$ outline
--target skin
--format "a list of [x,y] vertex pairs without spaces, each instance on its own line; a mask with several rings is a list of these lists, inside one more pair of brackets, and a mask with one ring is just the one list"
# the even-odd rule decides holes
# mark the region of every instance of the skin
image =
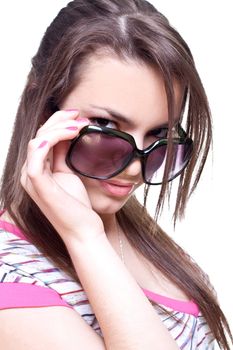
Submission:
[[[142,183],[140,162],[136,159],[121,173],[112,179],[109,183],[116,182],[133,184],[131,192],[123,196],[114,196],[101,185],[100,181],[78,176],[69,169],[64,161],[70,140],[74,138],[85,125],[96,123],[95,117],[107,118],[114,122],[111,126],[131,134],[135,139],[138,148],[144,148],[155,140],[150,131],[168,122],[167,101],[163,82],[159,73],[146,66],[140,65],[133,61],[123,62],[113,57],[92,57],[89,63],[83,82],[72,91],[60,107],[60,111],[55,113],[38,131],[36,137],[29,142],[27,158],[22,171],[21,184],[51,222],[65,243],[83,287],[99,322],[104,338],[104,342],[82,319],[77,313],[70,309],[59,307],[51,308],[4,310],[0,313],[1,333],[1,340],[5,350],[14,349],[16,338],[18,350],[29,348],[33,350],[38,349],[35,339],[44,339],[39,344],[39,349],[86,349],[137,350],[141,349],[156,350],[177,350],[178,346],[146,297],[139,286],[138,282],[122,262],[112,244],[112,238],[117,236],[115,213],[125,204],[129,197]],[[117,120],[102,110],[89,106],[92,105],[111,108],[124,115],[126,120]],[[182,93],[178,86],[174,83],[176,102],[176,117],[178,120]],[[124,293],[120,293],[119,286],[124,286]],[[9,328],[15,337],[8,337]],[[133,316],[133,322],[129,322],[129,317]]]
[[[60,108],[65,109],[80,109],[80,118],[90,118],[90,124],[99,125],[98,121],[91,119],[94,117],[99,117],[111,119],[107,126],[113,127],[131,134],[134,138],[139,149],[144,149],[157,139],[148,133],[152,130],[168,123],[167,100],[166,93],[161,75],[149,67],[133,62],[124,62],[112,57],[91,57],[88,70],[85,73],[85,80],[73,90],[65,100]],[[111,196],[101,185],[102,181],[79,176],[83,183],[88,194],[93,210],[98,213],[103,221],[107,231],[115,231],[115,213],[125,204],[129,197],[137,188],[143,184],[143,180],[141,174],[141,164],[139,160],[135,160],[122,172],[109,181],[118,181],[124,184],[127,183],[133,184],[133,188],[129,195],[119,197]],[[176,119],[179,119],[179,115],[181,96],[181,90],[177,84],[175,84],[176,108]],[[124,121],[115,118],[104,109],[102,109],[107,107],[124,115],[125,119]],[[65,173],[68,170],[65,164],[63,165]],[[101,108],[92,107],[96,106]]]

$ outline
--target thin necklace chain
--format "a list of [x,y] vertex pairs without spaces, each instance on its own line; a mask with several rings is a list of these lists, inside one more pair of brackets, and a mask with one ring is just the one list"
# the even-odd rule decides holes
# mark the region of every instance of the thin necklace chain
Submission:
[[[125,265],[125,261],[124,250],[123,241],[121,237],[120,227],[118,223],[117,224],[117,228],[118,238],[120,250],[120,253],[121,259],[124,265]],[[153,269],[149,266],[147,264],[147,267],[154,278],[155,275]]]
[[[117,222],[117,230],[119,243],[121,259],[124,265],[126,266],[125,264],[124,249],[123,245],[123,241],[121,237],[122,236],[121,233],[119,224]],[[157,280],[156,273],[151,267],[147,265],[147,267],[149,271],[153,277],[154,278]]]
[[123,242],[121,238],[120,228],[118,224],[117,225],[117,229],[118,235],[119,245],[120,249],[121,259],[125,266],[124,252],[123,247]]
[[[123,241],[121,237],[122,237],[120,229],[120,227],[117,223],[117,230],[118,238],[119,242],[120,252],[121,259],[124,265],[126,266],[125,262],[124,251]],[[147,263],[146,266],[151,275],[151,277],[157,281],[158,281],[158,279],[156,271],[153,271],[153,270]],[[187,299],[181,299],[181,301],[187,301]],[[174,298],[174,297],[170,297],[171,298],[175,299]],[[169,297],[169,295],[167,296]],[[136,280],[136,277],[135,278]],[[140,283],[139,284],[140,286]]]

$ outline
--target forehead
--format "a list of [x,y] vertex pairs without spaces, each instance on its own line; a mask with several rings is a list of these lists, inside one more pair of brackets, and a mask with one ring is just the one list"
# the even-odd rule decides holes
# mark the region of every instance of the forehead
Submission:
[[[163,124],[168,121],[168,110],[167,97],[163,77],[159,71],[147,65],[139,63],[133,60],[124,61],[112,56],[98,57],[100,56],[92,56],[86,66],[81,83],[75,87],[67,97],[63,103],[64,107],[75,107],[84,112],[91,109],[91,106],[104,106],[116,111],[125,116],[136,125],[139,124],[149,128],[154,126]],[[182,99],[182,90],[178,83],[174,80],[173,84],[175,99],[176,118],[178,118]]]

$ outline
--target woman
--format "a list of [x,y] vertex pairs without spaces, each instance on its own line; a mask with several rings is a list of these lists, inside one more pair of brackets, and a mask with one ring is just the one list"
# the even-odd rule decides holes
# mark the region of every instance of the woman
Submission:
[[4,349],[14,349],[17,338],[17,349],[65,349],[179,349],[212,349],[215,338],[222,349],[230,349],[226,337],[231,335],[226,319],[219,306],[208,278],[180,247],[168,237],[137,201],[132,193],[145,182],[145,198],[150,185],[162,185],[156,209],[157,216],[162,209],[165,198],[170,192],[173,178],[180,176],[174,219],[183,215],[187,199],[198,183],[211,144],[211,121],[207,99],[187,44],[169,24],[166,18],[145,1],[127,0],[79,0],[72,2],[61,11],[47,30],[35,57],[19,107],[2,183],[1,198],[3,211],[1,219],[1,339]]

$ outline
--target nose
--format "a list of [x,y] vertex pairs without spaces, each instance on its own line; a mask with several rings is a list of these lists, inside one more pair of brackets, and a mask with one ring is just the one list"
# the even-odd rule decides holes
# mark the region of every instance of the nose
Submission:
[[[142,166],[141,162],[139,158],[134,158],[129,164],[125,170],[126,171],[124,171],[127,176],[132,177],[138,178],[140,182],[142,179]],[[136,145],[138,149],[142,149],[143,147],[143,137],[140,135],[132,134],[134,138]]]
[[140,159],[133,159],[130,163],[126,168],[124,171],[125,175],[130,178],[135,178],[139,181],[143,180],[142,179],[142,168]]

